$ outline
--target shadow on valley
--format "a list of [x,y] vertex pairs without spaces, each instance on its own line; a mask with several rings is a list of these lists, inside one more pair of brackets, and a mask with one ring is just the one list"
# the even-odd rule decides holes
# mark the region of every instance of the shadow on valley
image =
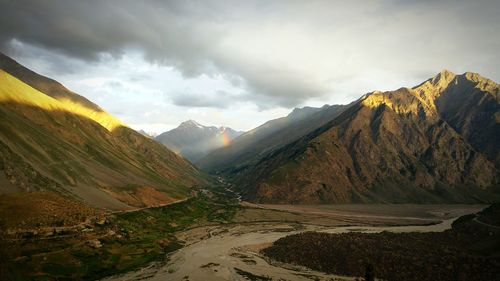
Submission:
[[451,230],[433,233],[392,233],[388,232],[376,233],[354,233],[332,234],[313,232],[302,233],[285,237],[278,240],[270,247],[263,250],[264,254],[277,261],[301,265],[317,270],[329,273],[348,276],[363,276],[368,275],[387,280],[497,280],[500,275],[500,204],[496,203],[477,214],[466,215],[455,221]]

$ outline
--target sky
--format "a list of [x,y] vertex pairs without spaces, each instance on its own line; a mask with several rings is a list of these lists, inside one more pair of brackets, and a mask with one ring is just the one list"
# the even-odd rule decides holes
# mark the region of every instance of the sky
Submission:
[[86,1],[42,0],[0,0],[0,50],[36,72],[57,80],[70,89],[86,97],[134,128],[157,134],[175,127],[184,120],[192,119],[204,125],[228,126],[238,130],[249,130],[269,120],[286,115],[295,107],[348,103],[371,91],[414,86],[445,69],[458,73],[469,71],[476,72],[495,81],[500,82],[500,1],[413,1],[391,0],[341,1],[218,1],[90,0]]

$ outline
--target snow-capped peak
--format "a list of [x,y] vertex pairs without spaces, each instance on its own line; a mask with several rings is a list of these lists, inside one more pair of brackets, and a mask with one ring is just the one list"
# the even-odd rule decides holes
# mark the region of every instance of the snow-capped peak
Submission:
[[190,119],[190,120],[184,122],[179,125],[179,127],[196,127],[202,129],[206,126],[204,126],[195,121]]

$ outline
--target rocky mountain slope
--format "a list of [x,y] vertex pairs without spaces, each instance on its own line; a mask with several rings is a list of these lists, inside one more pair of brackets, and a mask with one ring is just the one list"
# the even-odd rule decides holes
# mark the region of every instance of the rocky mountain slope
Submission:
[[207,171],[214,173],[223,173],[231,177],[242,173],[257,163],[263,157],[267,154],[290,143],[324,125],[343,111],[342,110],[348,106],[342,105],[326,105],[320,108],[307,107],[301,108],[295,108],[288,116],[272,120],[242,135],[236,139],[229,145],[216,150],[209,154],[198,162],[197,166]]
[[0,193],[11,193],[35,191],[51,191],[86,203],[98,207],[112,209],[126,209],[163,204],[187,197],[191,186],[205,182],[204,175],[183,158],[170,151],[160,144],[134,131],[106,112],[86,99],[70,91],[57,82],[33,72],[4,55],[0,55]]
[[171,150],[181,155],[194,163],[215,149],[229,145],[236,137],[240,136],[243,132],[237,131],[227,127],[204,126],[193,120],[189,120],[182,123],[176,128],[161,134],[156,137],[156,140],[163,144]]
[[474,73],[456,75],[448,71],[444,71],[414,88],[402,88],[395,91],[369,93],[358,100],[324,126],[290,144],[268,154],[255,165],[236,177],[236,185],[241,187],[247,199],[263,202],[296,203],[401,202],[425,203],[440,202],[483,202],[499,200],[500,162],[498,156],[500,129],[499,85]]

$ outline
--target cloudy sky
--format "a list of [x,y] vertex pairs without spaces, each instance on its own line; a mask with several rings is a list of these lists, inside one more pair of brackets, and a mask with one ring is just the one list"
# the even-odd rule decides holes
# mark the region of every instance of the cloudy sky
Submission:
[[470,70],[500,82],[500,1],[410,1],[398,0],[332,1],[131,1],[0,0],[0,50],[32,69],[61,82],[71,89],[95,102],[134,128],[158,133],[174,127],[184,120],[193,119],[203,124],[228,126],[242,130],[248,130],[270,119],[286,115],[293,107],[346,103],[372,90],[389,90],[417,84],[445,68],[458,73]]

